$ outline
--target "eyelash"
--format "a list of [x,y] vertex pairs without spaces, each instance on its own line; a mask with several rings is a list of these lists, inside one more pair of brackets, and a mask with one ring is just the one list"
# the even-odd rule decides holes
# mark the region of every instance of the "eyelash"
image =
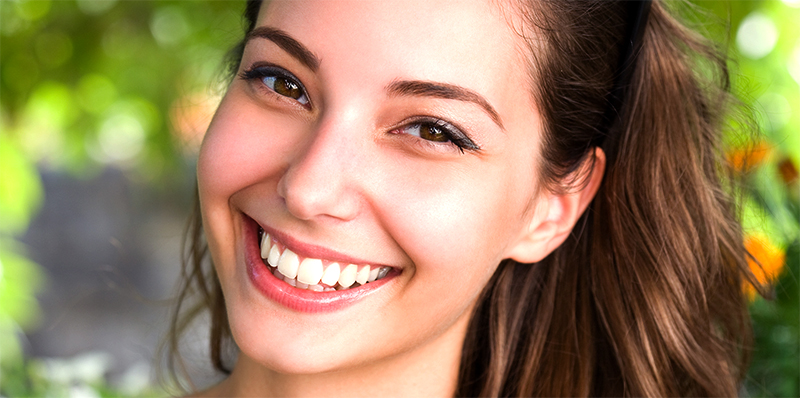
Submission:
[[[261,88],[269,91],[274,95],[293,100],[306,108],[310,108],[311,104],[307,91],[300,81],[285,69],[272,65],[257,64],[240,73],[240,78],[246,81],[258,82]],[[414,128],[421,129],[417,134],[409,133],[405,134],[417,137],[424,142],[432,146],[438,146],[444,144],[454,145],[463,154],[465,150],[476,152],[482,149],[457,127],[446,121],[432,117],[416,117],[393,131],[404,131]],[[295,98],[279,93],[274,86],[276,80],[272,80],[272,87],[264,80],[268,78],[282,79],[296,86],[301,92],[300,98]],[[441,133],[447,141],[439,141],[423,138],[421,132],[423,127]]]
[[[284,69],[271,65],[255,65],[247,70],[240,73],[240,78],[244,80],[253,82],[258,81],[261,87],[271,92],[276,95],[295,101],[304,107],[309,108],[311,106],[308,94],[302,83],[293,75]],[[275,84],[277,79],[281,79],[295,86],[301,92],[299,98],[294,98],[288,95],[282,94],[277,91]],[[269,78],[273,78],[271,84],[265,80]]]
[[404,131],[414,128],[420,129],[425,126],[430,130],[438,130],[448,141],[437,141],[428,139],[421,137],[420,133],[415,134],[411,133],[404,133],[406,134],[418,137],[426,143],[434,146],[444,144],[454,145],[463,154],[465,150],[476,152],[482,149],[464,133],[459,128],[448,122],[437,118],[429,117],[418,117],[408,122],[394,131]]

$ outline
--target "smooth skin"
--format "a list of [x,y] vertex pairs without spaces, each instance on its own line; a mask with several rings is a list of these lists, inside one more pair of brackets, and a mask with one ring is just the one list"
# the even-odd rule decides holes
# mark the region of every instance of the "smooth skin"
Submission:
[[[508,13],[495,4],[479,2],[359,1],[273,1],[261,10],[257,26],[282,31],[307,49],[319,65],[310,65],[271,39],[258,37],[248,40],[240,66],[240,75],[263,64],[288,72],[301,90],[286,90],[285,77],[234,78],[205,137],[197,166],[203,220],[211,253],[224,293],[232,333],[241,352],[231,376],[202,396],[453,396],[463,339],[475,300],[502,260],[509,257],[526,263],[539,261],[563,242],[597,190],[604,165],[603,153],[597,149],[594,170],[585,170],[589,183],[566,194],[554,194],[537,186],[541,121],[530,93],[523,44],[511,28]],[[400,273],[362,301],[332,313],[295,312],[263,296],[248,278],[244,260],[245,246],[258,244],[242,238],[244,216],[305,242],[396,269]],[[419,128],[419,118],[441,120],[459,128],[480,150],[461,149]],[[418,82],[458,89],[478,97],[443,98],[431,92],[398,92],[397,82]]]

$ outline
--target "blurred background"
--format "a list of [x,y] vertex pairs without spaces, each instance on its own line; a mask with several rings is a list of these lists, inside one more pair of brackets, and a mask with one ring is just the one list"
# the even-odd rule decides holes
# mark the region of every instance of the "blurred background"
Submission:
[[[0,0],[0,355],[0,396],[123,396],[164,395],[165,387],[156,383],[156,348],[164,335],[179,268],[182,231],[189,212],[194,188],[194,168],[198,147],[226,82],[225,54],[242,35],[244,1],[200,1]],[[800,0],[768,1],[699,1],[685,16],[718,41],[727,42],[733,55],[734,92],[753,109],[763,134],[747,140],[733,128],[728,133],[727,158],[745,180],[743,212],[747,246],[763,266],[752,266],[759,279],[774,282],[774,300],[767,301],[750,292],[756,342],[753,361],[742,396],[800,396],[800,300],[797,281],[800,276],[800,41]],[[189,340],[197,346],[188,354],[204,364],[205,340],[199,335]],[[201,383],[213,380],[209,368],[193,369]]]

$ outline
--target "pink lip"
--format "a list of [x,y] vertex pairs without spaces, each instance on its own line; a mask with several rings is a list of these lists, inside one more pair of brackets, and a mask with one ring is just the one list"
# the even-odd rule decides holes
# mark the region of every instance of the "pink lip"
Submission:
[[[356,288],[330,292],[317,292],[295,288],[276,278],[270,271],[269,267],[263,263],[257,243],[259,226],[251,217],[243,216],[243,222],[244,254],[249,278],[256,288],[268,298],[290,309],[300,312],[312,313],[319,312],[331,312],[339,310],[354,304],[379,290],[381,286],[392,280],[397,273],[393,271],[383,278]],[[301,243],[296,240],[276,231],[270,229],[266,231],[294,251],[297,246],[301,254],[312,257],[357,264],[367,264],[367,261],[360,261],[325,248]]]

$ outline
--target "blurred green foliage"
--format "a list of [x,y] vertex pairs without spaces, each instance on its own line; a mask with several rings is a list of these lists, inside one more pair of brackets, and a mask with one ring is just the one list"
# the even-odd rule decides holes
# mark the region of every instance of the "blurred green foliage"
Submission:
[[0,6],[0,181],[0,396],[65,396],[69,395],[132,396],[149,395],[157,391],[141,383],[122,380],[112,386],[103,378],[110,362],[101,355],[81,355],[72,359],[27,358],[24,354],[24,332],[36,328],[40,315],[35,296],[46,282],[42,269],[26,257],[26,249],[16,240],[23,234],[45,198],[37,168],[67,173],[79,178],[90,178],[109,165],[126,171],[129,178],[167,189],[192,178],[185,165],[190,165],[225,82],[225,54],[241,36],[243,1],[221,1],[201,2],[85,0],[69,1],[1,1]]
[[191,112],[197,107],[213,108],[216,93],[212,91],[210,82],[218,82],[224,54],[241,35],[240,2],[220,1],[197,3],[158,1],[117,2],[113,1],[81,0],[75,1],[3,1],[0,5],[2,47],[0,52],[3,62],[1,80],[3,129],[23,150],[26,155],[40,165],[83,175],[89,174],[108,164],[134,171],[141,177],[153,180],[173,174],[177,162],[181,162],[180,149],[192,140],[184,135],[203,133],[186,128],[175,129],[176,112]]
[[743,101],[753,108],[762,136],[752,137],[756,142],[736,145],[737,133],[732,131],[729,138],[733,143],[729,159],[745,178],[743,224],[747,236],[746,245],[760,264],[752,263],[751,267],[761,281],[772,281],[773,300],[755,297],[750,307],[755,337],[753,356],[743,393],[751,396],[800,397],[800,295],[797,288],[800,275],[800,182],[798,175],[800,160],[800,24],[800,1],[697,1],[698,6],[709,9],[722,18],[731,18],[731,49],[736,60],[733,77],[735,89]]
[[[35,295],[46,281],[40,268],[28,259],[17,238],[24,233],[45,198],[37,169],[55,170],[87,179],[109,165],[126,171],[129,177],[167,188],[187,178],[185,163],[190,165],[225,82],[225,52],[241,37],[243,0],[202,2],[87,0],[61,1],[0,0],[0,279],[0,396],[65,396],[83,392],[98,396],[152,395],[158,392],[140,382],[110,386],[103,377],[108,361],[101,353],[88,353],[69,360],[25,357],[20,338],[24,331],[35,329],[39,315]],[[744,222],[749,245],[764,269],[753,265],[756,274],[765,280],[775,280],[775,300],[754,299],[751,307],[756,338],[753,360],[743,394],[755,396],[800,396],[800,299],[797,292],[800,273],[800,183],[796,172],[800,159],[800,18],[800,0],[768,1],[694,1],[699,8],[710,10],[717,19],[701,13],[687,14],[713,37],[724,38],[728,33],[724,21],[730,20],[730,48],[735,55],[734,86],[744,102],[754,107],[763,134],[753,144],[731,131],[729,160],[739,168],[745,181]]]

